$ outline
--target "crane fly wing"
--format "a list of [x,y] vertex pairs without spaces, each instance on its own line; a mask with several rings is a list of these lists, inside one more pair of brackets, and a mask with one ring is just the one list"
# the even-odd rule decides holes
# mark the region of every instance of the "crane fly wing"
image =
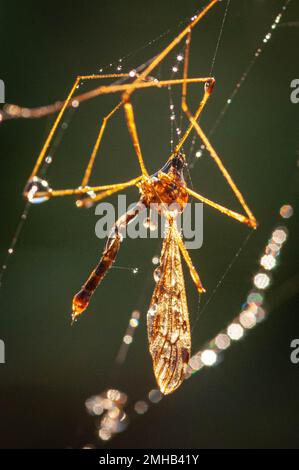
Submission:
[[168,394],[172,392],[180,386],[184,379],[190,355],[191,345],[191,340],[189,319],[185,287],[180,252],[177,242],[174,235],[174,227],[170,225],[163,243],[160,261],[160,267],[158,268],[159,277],[151,301],[147,317],[147,326],[150,352],[152,357],[155,376],[160,389],[163,394]]

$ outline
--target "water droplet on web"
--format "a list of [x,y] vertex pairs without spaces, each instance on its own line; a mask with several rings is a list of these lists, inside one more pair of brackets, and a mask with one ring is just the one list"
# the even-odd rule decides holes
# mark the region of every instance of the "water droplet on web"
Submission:
[[159,264],[159,257],[156,256],[152,258],[152,263],[155,265]]
[[84,193],[78,197],[78,198],[76,201],[76,206],[79,208],[88,208],[92,207],[93,203],[94,203],[93,200],[96,196],[96,193],[93,191],[89,191],[85,193]]
[[79,106],[79,101],[75,99],[72,101],[72,107],[74,108],[78,108]]
[[[36,176],[34,176],[27,184],[24,191],[29,202],[33,204],[37,204],[42,203],[48,200],[51,196],[51,191],[52,191],[47,181],[40,178]],[[36,195],[39,194],[40,192],[40,195]]]

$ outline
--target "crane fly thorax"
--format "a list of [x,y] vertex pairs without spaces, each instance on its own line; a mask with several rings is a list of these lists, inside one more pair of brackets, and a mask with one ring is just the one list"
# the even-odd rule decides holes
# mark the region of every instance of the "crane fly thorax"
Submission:
[[141,181],[138,185],[145,205],[157,204],[160,212],[162,205],[168,207],[176,205],[179,212],[183,211],[188,201],[188,194],[186,189],[186,185],[183,174],[183,169],[186,164],[184,155],[178,154],[173,157],[162,169],[148,178]]

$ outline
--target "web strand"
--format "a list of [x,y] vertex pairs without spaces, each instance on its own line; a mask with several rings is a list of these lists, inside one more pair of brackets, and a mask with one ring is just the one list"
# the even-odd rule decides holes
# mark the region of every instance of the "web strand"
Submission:
[[218,37],[214,54],[211,65],[209,76],[212,76],[215,64],[218,51],[223,32],[226,19],[228,11],[230,4],[230,0],[227,0],[227,2],[221,25],[220,30]]

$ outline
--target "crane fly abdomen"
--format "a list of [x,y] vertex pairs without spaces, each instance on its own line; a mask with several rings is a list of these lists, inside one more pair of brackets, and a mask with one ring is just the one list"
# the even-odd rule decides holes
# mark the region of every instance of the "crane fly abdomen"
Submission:
[[142,201],[139,201],[133,208],[120,217],[113,227],[108,238],[101,258],[98,264],[92,272],[80,291],[73,297],[72,308],[72,319],[74,320],[86,310],[89,304],[90,299],[92,295],[105,276],[108,271],[114,263],[120,248],[122,237],[122,232],[129,222],[133,220],[144,208]]
[[109,238],[106,245],[106,248],[101,259],[99,263],[90,275],[88,279],[82,287],[80,291],[74,296],[72,306],[72,315],[73,321],[76,317],[84,312],[88,306],[91,297],[96,288],[102,280],[107,272],[114,262],[120,247],[121,239],[120,235],[117,232],[114,237]]
[[157,283],[152,298],[147,316],[147,325],[149,345],[149,349],[152,357],[155,376],[160,389],[163,394],[170,394],[179,387],[184,380],[191,350],[191,340],[189,319],[185,287],[179,247],[175,238],[173,225],[172,221],[164,240],[162,250],[160,261],[160,267],[158,268]]

